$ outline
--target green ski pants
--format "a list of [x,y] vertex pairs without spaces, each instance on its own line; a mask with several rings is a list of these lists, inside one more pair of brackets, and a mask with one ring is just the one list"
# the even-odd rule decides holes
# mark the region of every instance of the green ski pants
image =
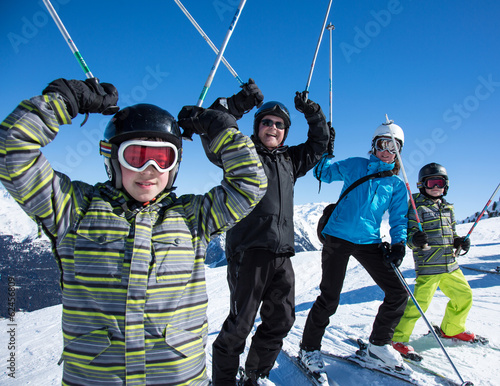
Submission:
[[[445,273],[434,275],[417,276],[414,292],[414,296],[424,313],[427,310],[438,287],[450,299],[447,304],[444,316],[441,324],[441,328],[446,335],[451,336],[458,334],[465,331],[465,322],[472,305],[472,291],[460,268],[450,273]],[[393,338],[393,342],[408,342],[417,321],[421,316],[412,299],[409,299],[404,314],[396,328]]]

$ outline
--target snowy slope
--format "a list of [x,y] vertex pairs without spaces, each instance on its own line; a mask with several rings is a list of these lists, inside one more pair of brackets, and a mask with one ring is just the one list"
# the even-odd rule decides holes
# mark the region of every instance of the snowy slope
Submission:
[[0,183],[0,235],[12,235],[16,241],[21,241],[27,238],[35,238],[37,235],[37,227],[35,222],[21,209],[19,205],[5,189]]
[[[0,381],[1,385],[58,385],[61,380],[61,369],[57,364],[62,346],[60,327],[61,306],[55,306],[32,312],[16,314],[13,325],[7,320],[0,320],[0,361],[3,365]],[[477,385],[500,385],[500,378],[497,374],[500,367],[500,275],[482,273],[463,269],[474,292],[474,304],[467,321],[468,329],[490,338],[490,344],[486,346],[444,342],[446,349],[463,378]],[[358,264],[352,259],[349,265],[340,306],[336,314],[332,318],[323,340],[323,349],[345,356],[354,352],[354,347],[347,341],[346,337],[359,337],[367,339],[375,315],[383,294]],[[321,277],[320,252],[303,252],[296,255],[293,259],[296,276],[296,322],[284,343],[284,349],[291,353],[296,353],[307,314],[318,293],[318,285]],[[471,236],[472,250],[459,261],[471,267],[495,268],[500,265],[500,218],[490,218],[479,222]],[[211,374],[211,346],[228,312],[228,292],[225,267],[207,268],[209,334],[207,350],[208,373]],[[425,356],[425,362],[428,366],[458,382],[457,376],[432,336],[425,336],[428,330],[422,318],[417,324],[412,337],[412,345]],[[396,385],[402,382],[372,372],[335,362],[329,363],[327,369],[331,378],[335,379],[339,385]],[[270,378],[277,384],[286,386],[304,385],[304,380],[293,366],[280,356]],[[16,363],[15,381],[7,377],[5,364],[11,352],[7,349],[10,336],[6,332],[15,327]],[[428,319],[439,324],[448,298],[438,291],[427,313]],[[408,254],[400,269],[413,289],[414,275],[412,257]],[[432,376],[420,376],[422,386],[442,384]],[[459,234],[465,235],[472,224],[463,224],[458,227]]]

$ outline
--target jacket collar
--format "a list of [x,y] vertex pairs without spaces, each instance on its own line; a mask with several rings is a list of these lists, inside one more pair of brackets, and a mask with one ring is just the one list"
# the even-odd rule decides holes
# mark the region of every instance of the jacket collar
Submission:
[[368,174],[372,174],[375,173],[394,169],[395,164],[394,162],[390,164],[386,163],[382,161],[377,157],[375,155],[371,154],[367,168]]
[[287,145],[282,145],[274,149],[270,150],[262,144],[260,140],[255,135],[251,135],[251,138],[254,143],[257,150],[257,152],[261,153],[272,154],[280,154],[285,152],[289,149]]
[[155,199],[147,203],[141,203],[131,198],[124,190],[114,188],[109,181],[98,186],[102,197],[106,197],[112,203],[121,207],[124,212],[130,212],[135,213],[146,209],[149,210],[154,210],[155,207],[170,205],[176,198],[175,193],[167,192],[160,193]]

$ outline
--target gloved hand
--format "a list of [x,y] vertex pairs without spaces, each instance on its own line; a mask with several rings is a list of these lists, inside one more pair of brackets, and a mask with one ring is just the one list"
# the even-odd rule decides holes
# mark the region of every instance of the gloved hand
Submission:
[[116,113],[119,109],[116,105],[118,98],[118,91],[112,84],[106,83],[99,83],[96,78],[86,79],[85,81],[75,80],[68,80],[61,78],[50,83],[42,92],[44,95],[51,92],[58,93],[65,101],[68,112],[72,118],[76,117],[78,113],[86,114],[87,113],[97,113],[112,114]]
[[296,110],[304,114],[306,117],[317,114],[321,109],[319,105],[311,100],[307,98],[307,92],[305,91],[301,93],[297,91],[294,99],[295,105]]
[[464,256],[469,250],[471,245],[470,238],[465,238],[465,236],[463,237],[455,237],[454,240],[454,248],[458,248],[460,247],[463,252]]
[[422,231],[418,230],[420,231],[415,232],[413,236],[412,237],[412,244],[417,247],[421,247],[428,243],[428,237],[426,233]]
[[335,134],[336,136],[335,130],[332,125],[331,122],[328,122],[327,124],[329,128],[330,134],[327,150],[327,153],[330,159],[334,157],[333,152],[334,154],[334,148]]
[[391,244],[390,252],[385,255],[384,263],[387,267],[391,267],[391,263],[393,263],[398,268],[401,264],[405,255],[406,249],[405,244],[401,243],[397,243],[392,245]]
[[259,87],[255,84],[254,80],[250,78],[249,81],[241,86],[242,90],[236,94],[228,98],[218,98],[209,108],[230,113],[237,119],[241,119],[243,115],[251,110],[254,106],[261,107],[264,97]]
[[206,135],[211,140],[221,131],[230,127],[238,127],[235,119],[232,115],[216,110],[206,109],[196,106],[184,106],[178,114],[178,125],[184,129],[182,136],[187,139],[191,140],[193,132],[200,135]]

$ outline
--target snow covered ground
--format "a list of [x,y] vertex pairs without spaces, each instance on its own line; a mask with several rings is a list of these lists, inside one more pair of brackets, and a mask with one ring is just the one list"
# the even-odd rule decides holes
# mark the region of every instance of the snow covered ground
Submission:
[[[0,320],[0,360],[1,366],[0,385],[56,385],[61,383],[61,369],[57,364],[61,353],[62,339],[60,329],[61,305],[31,312],[16,314],[14,324],[7,320]],[[499,385],[500,351],[500,275],[489,273],[482,273],[464,268],[463,270],[474,292],[474,303],[467,321],[467,328],[490,339],[489,345],[473,345],[465,343],[443,342],[447,351],[464,380],[472,382],[476,385]],[[367,339],[371,330],[371,325],[383,296],[382,292],[355,260],[351,258],[339,308],[332,318],[323,340],[323,349],[337,354],[350,355],[356,350],[346,338],[351,337]],[[296,354],[307,314],[318,293],[318,285],[321,277],[320,252],[304,252],[296,255],[293,259],[296,276],[296,322],[284,343],[284,350]],[[470,252],[459,260],[462,265],[484,269],[494,269],[500,265],[500,218],[480,220],[471,236],[472,246]],[[211,347],[228,312],[228,292],[225,267],[207,268],[207,281],[209,296],[209,344],[207,348],[207,370],[211,373]],[[426,334],[429,328],[421,318],[415,328],[411,344],[425,357],[424,362],[428,367],[459,383],[459,379],[434,338]],[[328,362],[328,374],[340,385],[397,385],[403,382],[339,362]],[[280,355],[270,377],[277,385],[292,386],[305,384],[305,380],[295,368]],[[448,299],[438,290],[426,314],[429,320],[438,323],[441,319]],[[415,277],[411,255],[409,249],[401,270],[412,290]],[[444,382],[438,378],[419,374],[419,385],[438,385]],[[15,380],[7,376],[8,357],[11,353],[15,353]],[[15,351],[8,350],[11,328],[15,328]],[[465,236],[472,224],[458,225],[458,233]]]

